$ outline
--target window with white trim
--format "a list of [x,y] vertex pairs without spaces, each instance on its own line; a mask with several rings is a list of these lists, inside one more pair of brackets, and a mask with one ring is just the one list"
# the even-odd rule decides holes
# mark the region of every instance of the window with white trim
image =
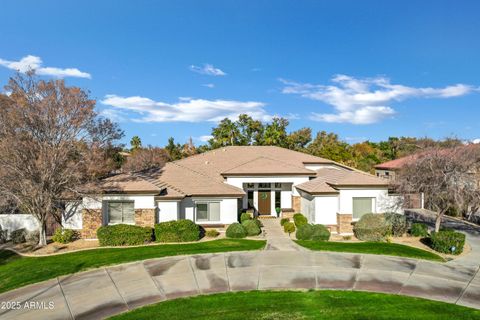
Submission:
[[134,201],[108,201],[107,206],[108,224],[134,224],[135,222],[134,213],[135,215],[134,205]]
[[196,221],[200,221],[198,222],[205,221],[220,221],[220,202],[197,202],[196,205]]
[[373,212],[372,207],[373,209],[374,199],[376,198],[370,197],[353,197],[352,211],[354,220],[360,219],[364,214]]

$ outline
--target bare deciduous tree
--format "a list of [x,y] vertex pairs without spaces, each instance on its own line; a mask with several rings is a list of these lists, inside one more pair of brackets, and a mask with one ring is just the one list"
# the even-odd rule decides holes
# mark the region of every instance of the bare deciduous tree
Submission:
[[169,159],[168,153],[165,149],[157,147],[152,147],[150,146],[146,148],[139,148],[135,149],[127,159],[122,169],[128,172],[136,172],[149,169],[162,167]]
[[435,231],[439,231],[442,218],[447,211],[452,208],[464,210],[467,212],[478,209],[480,202],[480,187],[479,183],[480,161],[480,148],[471,144],[470,146],[462,146],[449,149],[434,148],[422,153],[411,163],[403,167],[399,173],[396,180],[395,185],[396,190],[402,194],[406,195],[414,193],[424,193],[426,201],[426,206],[437,213],[435,224]]
[[105,119],[99,119],[94,111],[95,101],[90,99],[87,93],[76,87],[67,87],[63,80],[48,81],[38,80],[32,72],[25,76],[18,74],[15,78],[11,78],[6,88],[9,96],[1,96],[0,103],[0,195],[15,202],[19,209],[36,217],[41,227],[39,245],[46,245],[46,225],[47,217],[52,216],[58,221],[62,221],[59,203],[67,197],[80,195],[83,184],[103,175],[109,171],[106,150],[112,146],[112,142],[123,135],[116,125]]

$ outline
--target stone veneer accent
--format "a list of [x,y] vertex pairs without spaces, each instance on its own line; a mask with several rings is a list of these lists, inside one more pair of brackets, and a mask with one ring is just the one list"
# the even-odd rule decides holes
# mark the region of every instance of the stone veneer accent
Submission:
[[102,209],[83,209],[82,214],[82,218],[83,228],[81,231],[81,237],[84,239],[96,239],[97,237],[96,233],[97,229],[101,227],[103,222],[102,215]]
[[292,207],[294,211],[294,213],[300,213],[301,211],[301,197],[299,196],[292,196]]
[[155,209],[135,209],[135,224],[144,227],[152,227],[153,229],[155,222]]
[[347,233],[349,234],[353,233],[352,218],[352,214],[343,214],[337,213],[337,231],[339,234],[343,234]]

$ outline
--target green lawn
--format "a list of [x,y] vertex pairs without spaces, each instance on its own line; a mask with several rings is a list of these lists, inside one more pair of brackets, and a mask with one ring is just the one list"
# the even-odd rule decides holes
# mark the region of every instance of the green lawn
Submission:
[[62,275],[70,274],[88,269],[146,259],[179,255],[251,250],[257,250],[265,247],[265,241],[261,241],[240,239],[222,239],[204,242],[183,244],[171,244],[148,246],[129,248],[109,248],[89,250],[46,257],[22,257],[10,251],[4,250],[0,250],[0,292],[4,292],[15,288],[53,278]]
[[284,291],[254,291],[250,292],[227,293],[172,300],[145,307],[110,318],[115,320],[142,319],[207,319],[211,320],[218,319],[266,319],[278,320],[305,319],[445,319],[480,319],[480,311],[456,305],[416,298],[394,295],[375,293],[344,291],[312,291],[306,292]]
[[318,241],[296,240],[298,244],[311,250],[320,251],[324,251],[347,252],[356,253],[375,254],[397,256],[445,262],[445,260],[440,256],[431,252],[409,246],[393,243],[371,242],[340,242]]

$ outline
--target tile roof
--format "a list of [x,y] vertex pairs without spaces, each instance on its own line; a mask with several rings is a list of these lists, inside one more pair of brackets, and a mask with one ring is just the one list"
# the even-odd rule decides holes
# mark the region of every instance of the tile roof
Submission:
[[272,159],[263,156],[259,156],[259,157],[242,164],[238,166],[223,172],[222,173],[223,176],[241,175],[304,175],[315,176],[316,172],[312,170],[307,169],[304,167],[299,167],[295,165],[287,163],[277,159]]
[[99,182],[98,187],[103,191],[107,193],[151,193],[156,194],[160,192],[161,188],[137,174],[128,174],[120,174],[103,179]]

